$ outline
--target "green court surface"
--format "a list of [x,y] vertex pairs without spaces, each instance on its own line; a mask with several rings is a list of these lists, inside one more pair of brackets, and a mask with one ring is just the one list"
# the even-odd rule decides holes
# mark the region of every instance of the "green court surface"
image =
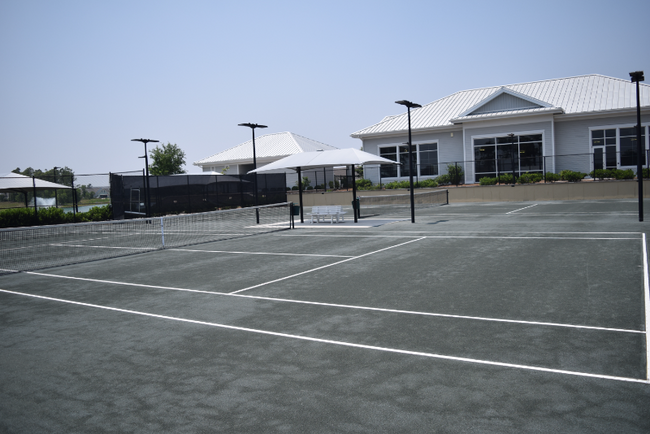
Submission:
[[650,390],[648,354],[648,308],[647,222],[639,222],[636,200],[600,201],[453,204],[418,211],[415,224],[398,215],[341,224],[299,224],[292,230],[0,276],[0,432],[17,433],[91,432],[364,433],[650,433]]

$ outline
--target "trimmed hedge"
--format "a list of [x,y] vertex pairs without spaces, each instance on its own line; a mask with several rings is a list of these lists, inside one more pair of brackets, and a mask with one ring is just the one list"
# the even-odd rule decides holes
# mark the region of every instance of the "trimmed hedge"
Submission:
[[[631,169],[624,170],[618,169],[598,169],[589,173],[590,176],[595,179],[618,179],[616,180],[625,179],[635,179],[635,172]],[[643,169],[645,174],[648,169]]]
[[38,210],[38,220],[35,222],[34,208],[26,208],[8,209],[0,212],[0,228],[29,226],[52,225],[79,222],[104,221],[113,219],[111,205],[92,207],[89,211],[77,213],[75,218],[74,213],[65,213],[61,208],[44,208]]

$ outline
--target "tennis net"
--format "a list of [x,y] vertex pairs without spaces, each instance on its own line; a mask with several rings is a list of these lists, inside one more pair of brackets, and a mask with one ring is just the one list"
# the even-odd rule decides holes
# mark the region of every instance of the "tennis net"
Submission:
[[170,248],[223,240],[290,229],[291,210],[289,202],[279,204],[203,213],[113,221],[32,227],[0,230],[0,274],[22,271],[26,271],[111,258]]
[[[359,214],[360,218],[379,216],[402,216],[410,213],[410,193],[405,194],[366,196],[359,196]],[[431,191],[414,193],[414,205],[416,211],[440,205],[448,204],[448,190],[435,190]]]

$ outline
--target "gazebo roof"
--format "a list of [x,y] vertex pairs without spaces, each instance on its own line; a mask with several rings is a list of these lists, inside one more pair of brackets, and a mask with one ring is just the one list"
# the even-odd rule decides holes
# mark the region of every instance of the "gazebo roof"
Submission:
[[[282,132],[263,135],[255,138],[256,158],[262,161],[271,161],[294,154],[322,150],[333,150],[338,148],[289,132]],[[253,158],[252,139],[236,146],[193,163],[195,166],[202,166],[210,164],[222,164],[248,162],[252,162]]]

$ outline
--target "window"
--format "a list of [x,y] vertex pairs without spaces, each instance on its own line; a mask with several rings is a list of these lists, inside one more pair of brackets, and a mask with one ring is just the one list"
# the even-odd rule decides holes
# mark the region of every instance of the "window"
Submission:
[[495,177],[502,173],[510,173],[514,171],[519,175],[526,172],[543,172],[543,134],[528,134],[514,137],[504,136],[499,136],[474,139],[475,180],[478,182],[482,177]]
[[[637,155],[638,149],[636,127],[619,129],[620,151],[620,162],[621,166],[637,166]],[[641,140],[645,145],[645,128],[642,128],[642,133]],[[641,164],[645,164],[645,159],[643,155]]]
[[418,165],[421,176],[434,176],[438,175],[438,163],[437,144],[422,144],[418,145],[419,149],[418,155],[420,160]]
[[[593,163],[594,169],[607,169],[625,166],[636,166],[637,162],[637,147],[636,126],[626,127],[591,130],[591,142],[594,159]],[[647,127],[642,127],[642,137],[643,149],[647,149],[646,140],[646,131]],[[642,157],[642,164],[646,164],[645,153]]]
[[[388,177],[398,177],[397,166],[390,164],[386,164],[381,166],[380,173],[381,178]],[[381,157],[394,161],[398,161],[397,156],[396,147],[391,147],[379,148],[379,153]]]
[[[408,145],[402,145],[400,146],[393,146],[383,147],[379,149],[379,155],[390,160],[400,163],[399,165],[381,165],[380,174],[381,178],[400,177],[408,177],[410,172]],[[434,176],[438,175],[438,162],[437,143],[421,144],[413,145],[413,152],[415,158],[413,162],[414,168],[414,176]]]

